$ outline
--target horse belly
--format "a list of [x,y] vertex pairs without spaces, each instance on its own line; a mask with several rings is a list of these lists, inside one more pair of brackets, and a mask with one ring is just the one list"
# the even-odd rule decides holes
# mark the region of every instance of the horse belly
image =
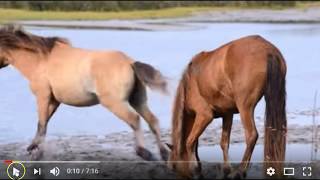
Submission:
[[60,102],[69,105],[82,107],[80,106],[89,106],[93,105],[98,104],[99,101],[95,93],[90,92],[85,90],[86,89],[79,88],[81,89],[75,88],[70,87],[68,88],[55,89],[54,88],[53,93],[56,99]]
[[220,116],[224,116],[222,115],[232,113],[237,113],[239,112],[237,107],[234,101],[228,97],[226,97],[220,96],[220,97],[213,99],[215,100],[211,102],[213,103],[211,104],[216,115]]
[[58,63],[51,67],[60,67],[52,69],[54,68],[49,69],[49,81],[54,95],[56,99],[60,102],[68,105],[77,106],[89,106],[97,104],[99,101],[96,95],[93,81],[90,75],[90,60],[86,59],[82,59],[77,61],[74,59],[69,59],[68,61],[64,61],[64,63]]
[[82,93],[76,92],[78,93],[72,92],[74,93],[70,92],[70,93],[63,92],[63,94],[59,95],[61,93],[54,93],[57,100],[62,103],[73,106],[91,106],[97,104],[98,104],[99,101],[96,95],[92,93]]
[[232,91],[228,88],[226,87],[219,89],[211,88],[207,86],[206,85],[207,91],[202,91],[201,93],[204,98],[207,102],[212,108],[216,115],[220,117],[228,113],[238,113],[238,110],[234,99],[232,95]]

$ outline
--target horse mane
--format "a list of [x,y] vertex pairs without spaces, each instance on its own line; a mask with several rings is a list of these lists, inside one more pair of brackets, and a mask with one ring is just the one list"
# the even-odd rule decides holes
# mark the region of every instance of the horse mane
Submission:
[[13,50],[22,49],[30,51],[36,53],[49,54],[55,46],[57,42],[59,42],[65,44],[70,44],[68,40],[64,38],[58,37],[44,37],[35,35],[27,32],[21,26],[10,24],[9,24],[2,26],[0,29],[0,47],[1,51],[8,52],[6,51]]

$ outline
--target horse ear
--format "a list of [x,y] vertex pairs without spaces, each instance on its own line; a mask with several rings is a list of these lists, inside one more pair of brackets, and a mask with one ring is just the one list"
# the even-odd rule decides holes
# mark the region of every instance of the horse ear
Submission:
[[165,143],[170,150],[174,149],[173,148],[173,145],[171,144]]

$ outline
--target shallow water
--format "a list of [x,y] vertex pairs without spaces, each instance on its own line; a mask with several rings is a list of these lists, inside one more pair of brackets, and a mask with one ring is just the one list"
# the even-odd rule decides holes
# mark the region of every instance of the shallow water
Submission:
[[[61,36],[69,39],[77,47],[93,49],[117,49],[125,52],[134,59],[152,64],[163,72],[170,80],[172,92],[170,97],[163,96],[155,92],[149,91],[149,104],[152,110],[159,119],[162,128],[170,128],[171,122],[171,106],[176,86],[182,71],[193,55],[204,50],[212,50],[225,43],[243,36],[254,34],[259,34],[273,43],[281,50],[287,62],[288,67],[287,80],[287,92],[288,96],[287,111],[307,110],[312,108],[315,91],[320,88],[320,60],[320,24],[261,24],[239,23],[218,23],[216,24],[202,24],[205,28],[198,30],[176,31],[132,31],[98,30],[55,29],[45,28],[28,28],[33,33],[46,36]],[[0,80],[1,84],[0,93],[0,112],[1,116],[0,125],[0,142],[4,143],[31,139],[35,133],[37,125],[37,115],[34,97],[28,87],[28,82],[12,67],[0,70]],[[49,136],[60,135],[93,134],[99,135],[121,131],[131,131],[127,125],[105,109],[101,105],[85,108],[78,108],[62,105],[49,123],[48,132]],[[312,124],[312,118],[308,116],[299,116],[299,118],[290,118],[288,124]],[[263,117],[264,109],[264,102],[260,101],[256,110],[256,115]],[[237,115],[234,119],[240,119]],[[144,122],[144,128],[148,128]]]

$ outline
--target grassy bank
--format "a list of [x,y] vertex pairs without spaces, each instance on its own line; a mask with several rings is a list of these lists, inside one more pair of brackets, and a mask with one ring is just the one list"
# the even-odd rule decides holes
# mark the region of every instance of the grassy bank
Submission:
[[73,11],[73,12],[67,11],[69,12],[57,11],[36,11],[16,9],[0,9],[0,21],[23,20],[96,20],[119,19],[143,19],[164,18],[179,17],[188,16],[195,12],[200,12],[212,10],[217,9],[212,7],[179,7],[177,8],[171,8],[156,10],[147,10],[131,11],[109,12],[92,12],[88,11],[84,12],[77,12]]
[[251,9],[263,9],[280,10],[284,9],[291,8],[302,10],[312,7],[320,7],[320,2],[297,2],[294,7],[287,7],[274,5],[269,7],[259,6],[245,6],[241,5],[237,6],[226,6],[222,7],[212,6],[206,6],[176,7],[159,9],[149,10],[136,10],[114,11],[52,11],[50,10],[40,11],[24,9],[0,8],[0,21],[3,22],[15,20],[98,20],[121,19],[146,19],[165,18],[180,17],[189,16],[196,12],[213,11],[225,11]]
[[307,2],[302,2],[300,1],[295,4],[295,8],[301,9],[304,10],[310,8],[315,7],[319,8],[320,7],[320,3],[319,1]]

